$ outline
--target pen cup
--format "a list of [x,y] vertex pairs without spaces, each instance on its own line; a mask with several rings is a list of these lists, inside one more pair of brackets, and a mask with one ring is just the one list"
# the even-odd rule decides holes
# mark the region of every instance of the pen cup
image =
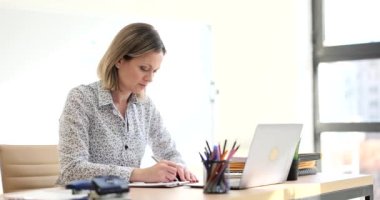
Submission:
[[229,162],[225,160],[219,161],[209,160],[207,160],[203,162],[204,166],[204,193],[207,193],[220,194],[229,192],[230,186],[228,177],[229,169]]

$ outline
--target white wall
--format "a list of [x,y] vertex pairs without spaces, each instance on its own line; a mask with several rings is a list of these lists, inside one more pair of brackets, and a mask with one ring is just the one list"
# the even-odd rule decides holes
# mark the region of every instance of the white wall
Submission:
[[245,148],[239,152],[244,153],[249,144],[255,125],[260,122],[301,122],[305,124],[301,151],[312,151],[311,106],[311,55],[309,40],[308,11],[310,10],[307,3],[299,1],[271,1],[239,1],[235,4],[225,4],[213,18],[213,31],[215,38],[215,64],[216,82],[220,90],[218,109],[219,117],[216,127],[219,138],[237,138]]
[[[37,10],[61,13],[70,13],[95,16],[111,16],[127,19],[142,17],[160,19],[170,19],[201,22],[210,24],[212,28],[213,48],[213,72],[215,81],[220,93],[217,99],[215,126],[216,140],[222,140],[226,138],[230,140],[238,139],[242,146],[238,153],[245,154],[256,124],[260,122],[301,122],[305,124],[301,146],[301,151],[307,152],[312,151],[312,104],[311,97],[312,93],[311,82],[310,13],[310,2],[302,0],[268,0],[264,1],[254,0],[238,0],[234,1],[204,0],[181,1],[171,0],[150,0],[130,1],[120,0],[108,1],[102,0],[80,1],[70,0],[66,1],[50,0],[14,0],[10,1],[0,0],[0,8],[16,8]],[[0,137],[4,137],[3,132]]]

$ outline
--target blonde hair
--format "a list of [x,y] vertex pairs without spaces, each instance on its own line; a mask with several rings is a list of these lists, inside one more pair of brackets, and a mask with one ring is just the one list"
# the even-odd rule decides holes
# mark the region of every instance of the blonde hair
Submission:
[[[101,81],[103,88],[109,90],[114,91],[119,89],[119,83],[116,65],[116,63],[122,59],[129,60],[137,57],[149,52],[162,52],[163,54],[167,53],[165,47],[158,33],[152,25],[144,23],[133,23],[126,26],[120,30],[111,43],[109,47],[100,61],[97,71],[98,76]],[[137,94],[138,96],[144,94]]]

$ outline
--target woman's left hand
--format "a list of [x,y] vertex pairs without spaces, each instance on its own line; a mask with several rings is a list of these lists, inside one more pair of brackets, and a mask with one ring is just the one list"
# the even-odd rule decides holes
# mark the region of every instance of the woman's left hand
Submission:
[[198,180],[194,174],[189,171],[186,167],[181,164],[177,164],[177,176],[180,181],[189,181],[193,183],[196,182],[198,182]]

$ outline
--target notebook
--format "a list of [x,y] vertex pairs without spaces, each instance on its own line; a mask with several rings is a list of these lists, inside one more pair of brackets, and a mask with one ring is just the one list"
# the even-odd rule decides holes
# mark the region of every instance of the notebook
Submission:
[[301,136],[302,124],[258,124],[251,142],[249,151],[243,171],[241,176],[234,176],[230,178],[230,183],[231,189],[243,189],[253,187],[285,182],[287,178],[291,164],[296,148]]
[[173,181],[171,182],[158,182],[154,183],[140,182],[135,182],[129,183],[128,187],[176,187],[188,184],[191,182],[187,181]]

